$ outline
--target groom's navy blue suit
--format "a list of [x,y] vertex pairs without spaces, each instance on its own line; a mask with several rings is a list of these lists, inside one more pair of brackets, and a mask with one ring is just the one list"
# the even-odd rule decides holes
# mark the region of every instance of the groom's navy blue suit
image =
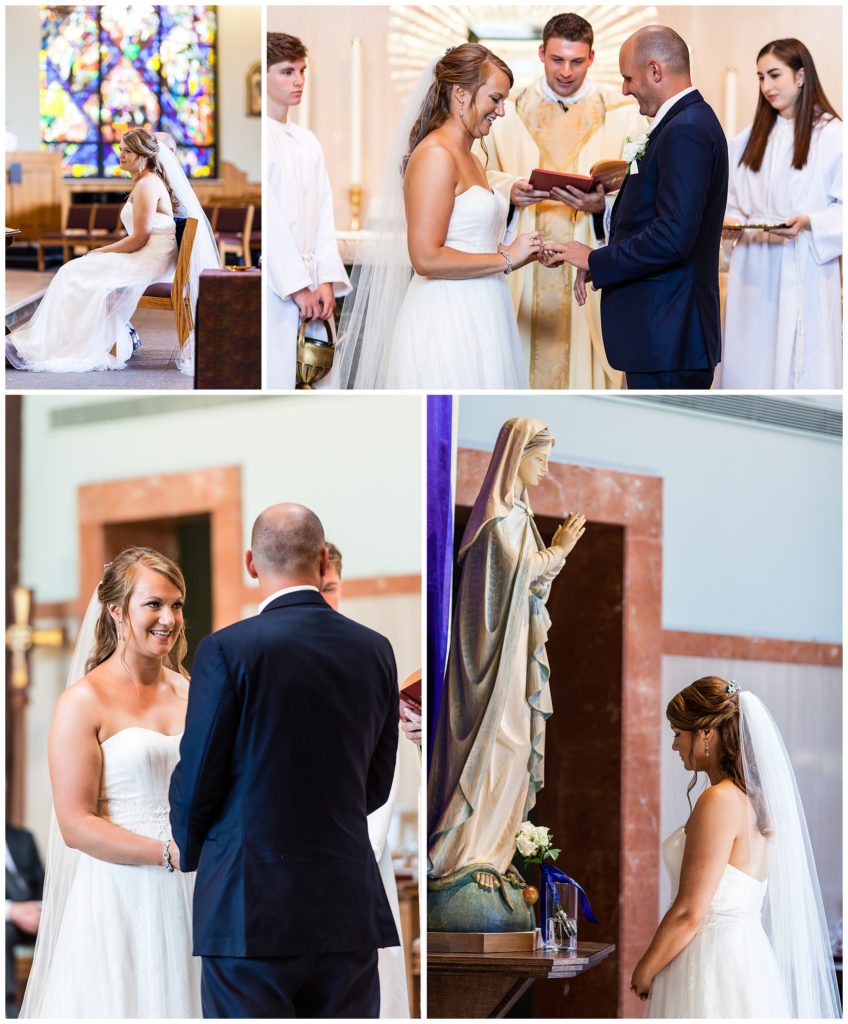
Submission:
[[728,189],[728,152],[725,136],[713,111],[696,89],[675,102],[650,135],[646,152],[638,162],[638,172],[627,176],[613,207],[609,244],[590,253],[589,264],[593,285],[602,289],[601,310],[604,346],[611,366],[627,372],[628,387],[708,387],[721,354],[718,266],[720,242]]
[[376,949],[400,944],[368,834],[366,816],[388,799],[395,767],[398,737],[398,691],[394,655],[387,639],[333,611],[315,589],[282,594],[259,614],[215,633],[201,641],[194,660],[185,732],[170,788],[171,822],[183,872],[197,870],[194,904],[194,953],[203,957],[202,1005],[205,1017],[370,1017],[380,1013]]

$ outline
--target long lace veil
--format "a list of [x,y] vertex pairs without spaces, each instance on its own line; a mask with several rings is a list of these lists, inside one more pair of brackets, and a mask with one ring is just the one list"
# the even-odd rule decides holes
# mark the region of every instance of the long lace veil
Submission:
[[[80,854],[65,844],[51,803],[51,810],[42,913],[37,935],[33,962],[20,1014],[21,1018],[40,1017],[52,961],[68,897],[78,865]],[[86,674],[86,662],[94,647],[95,629],[101,609],[96,588],[84,615],[67,675],[66,689],[73,685]]]
[[746,786],[750,795],[760,794],[770,833],[767,886],[763,915],[763,924],[776,955],[781,975],[785,983],[791,1018],[842,1018],[832,955],[816,869],[805,818],[791,763],[776,723],[758,697],[747,691],[739,691],[740,730]]
[[389,364],[396,320],[412,276],[412,267],[408,256],[403,188],[402,165],[408,150],[410,133],[420,114],[434,77],[434,70],[438,59],[433,59],[424,71],[411,92],[392,140],[377,189],[373,193],[365,224],[365,240],[357,256],[350,276],[354,292],[344,303],[340,322],[338,347],[328,385],[332,387],[378,389],[383,387]]
[[[219,252],[211,226],[178,158],[163,139],[164,133],[155,133],[160,143],[158,157],[179,204],[175,214],[189,218],[196,218],[199,222],[192,250],[189,275],[189,292],[193,319],[195,323],[200,273],[206,269],[217,269],[221,267]],[[177,364],[182,373],[194,375],[194,330],[178,355]]]

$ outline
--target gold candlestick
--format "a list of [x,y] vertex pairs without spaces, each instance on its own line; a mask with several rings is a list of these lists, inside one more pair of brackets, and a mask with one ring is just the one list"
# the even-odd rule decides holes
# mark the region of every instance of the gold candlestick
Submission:
[[350,227],[350,231],[359,231],[361,228],[361,215],[362,189],[361,185],[355,184],[351,186],[349,193],[351,210]]

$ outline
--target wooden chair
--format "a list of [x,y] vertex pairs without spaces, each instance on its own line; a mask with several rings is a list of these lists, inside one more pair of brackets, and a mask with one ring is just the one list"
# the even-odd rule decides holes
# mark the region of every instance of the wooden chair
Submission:
[[250,238],[254,209],[253,204],[243,206],[218,206],[214,230],[222,266],[226,266],[226,254],[232,253],[242,258],[244,267],[250,267]]
[[252,255],[254,251],[261,252],[262,244],[261,205],[255,205],[254,210],[249,242],[246,253],[246,266],[253,266]]
[[203,204],[202,209],[210,224],[210,226],[214,232],[216,225],[218,207],[215,205],[209,205]]
[[68,261],[70,257],[68,249],[85,236],[90,233],[95,215],[95,206],[91,204],[71,204],[68,208],[64,227],[61,231],[44,234],[34,244],[37,256],[37,270],[43,272],[45,269],[44,250],[49,247],[62,249],[63,263]]
[[120,219],[120,215],[123,208],[122,204],[99,204],[94,204],[94,215],[89,233],[73,243],[82,246],[88,250],[109,244],[124,237],[126,233]]
[[157,282],[148,287],[139,301],[137,308],[146,308],[170,310],[174,313],[179,346],[183,347],[194,327],[189,290],[189,273],[191,258],[198,222],[197,218],[186,218],[181,239],[178,239],[179,249],[173,282]]

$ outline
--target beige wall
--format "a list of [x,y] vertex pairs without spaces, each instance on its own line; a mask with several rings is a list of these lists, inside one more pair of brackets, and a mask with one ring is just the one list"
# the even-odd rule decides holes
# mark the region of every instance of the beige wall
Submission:
[[[350,40],[357,34],[363,39],[364,107],[363,171],[366,202],[380,177],[384,156],[402,109],[402,101],[390,78],[387,51],[388,34],[400,8],[366,6],[342,7],[317,5],[268,8],[267,28],[300,36],[309,48],[309,126],[322,142],[335,197],[336,224],[339,229],[348,227],[350,212],[348,196],[350,139],[349,124]],[[813,53],[824,87],[834,105],[842,114],[842,18],[840,6],[692,6],[658,7],[658,21],[672,26],[687,40],[692,50],[694,81],[723,120],[725,68],[734,64],[738,71],[736,126],[738,131],[751,121],[757,97],[755,55],[766,41],[791,35],[803,40]],[[485,7],[486,17],[495,8]]]
[[[245,111],[245,78],[250,65],[261,58],[261,8],[257,6],[219,6],[218,76],[219,128],[219,157],[247,172],[251,180],[259,181],[261,173],[261,117],[247,117]],[[6,131],[16,134],[20,151],[37,150],[40,146],[39,93],[39,52],[40,46],[39,7],[30,5],[7,7],[5,11],[6,43]]]

